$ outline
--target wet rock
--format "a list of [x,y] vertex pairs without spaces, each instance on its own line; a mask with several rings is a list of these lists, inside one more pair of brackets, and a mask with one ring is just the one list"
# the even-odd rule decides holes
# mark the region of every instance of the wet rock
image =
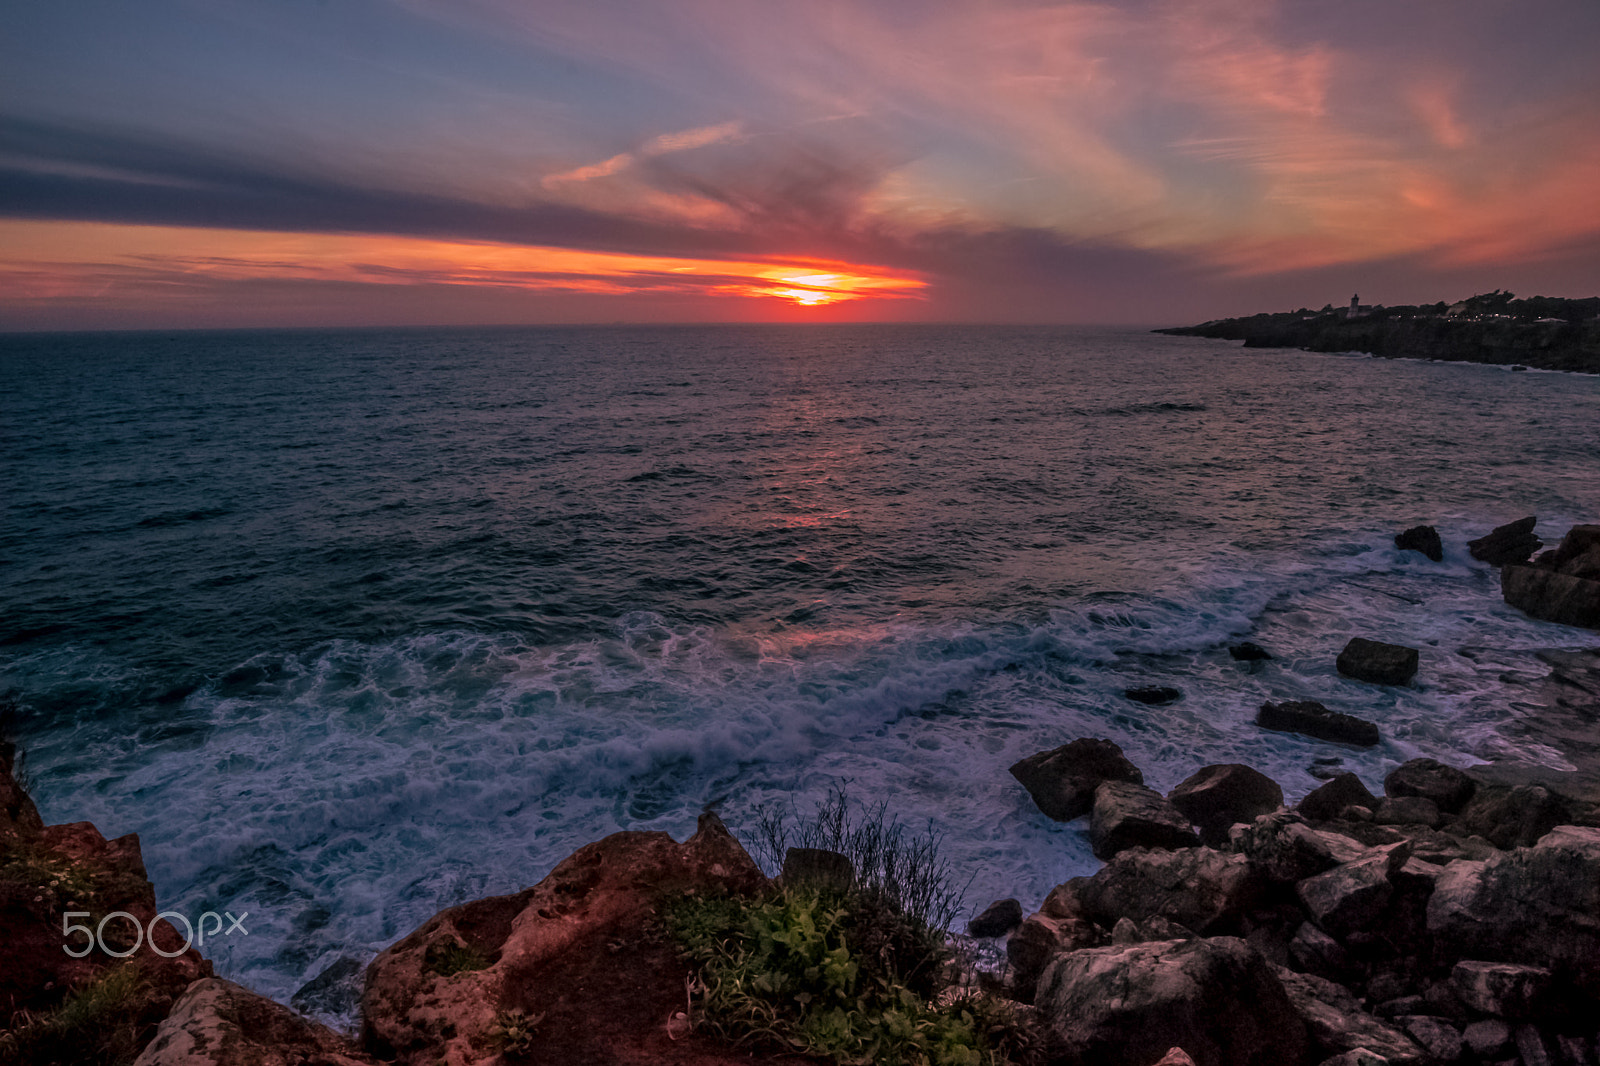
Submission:
[[1457,1062],[1461,1057],[1463,1050],[1463,1040],[1461,1034],[1450,1024],[1436,1017],[1425,1015],[1401,1016],[1395,1020],[1419,1045],[1426,1049],[1434,1062],[1444,1064]]
[[1486,562],[1493,566],[1525,563],[1544,543],[1533,532],[1537,519],[1535,515],[1497,527],[1491,533],[1468,543],[1468,549],[1473,558]]
[[1199,1066],[1274,1066],[1302,1061],[1307,1049],[1306,1030],[1272,968],[1241,939],[1222,937],[1082,950],[1058,957],[1042,976],[1036,1001],[1043,1015],[1065,1044],[1065,1061],[1103,1066],[1149,1066],[1173,1046],[1182,1047]]
[[347,1015],[357,1009],[363,984],[363,968],[359,960],[346,956],[333,962],[295,992],[290,1000],[290,1007],[304,1014],[319,1014],[331,1016]]
[[1475,1011],[1515,1021],[1531,1019],[1540,1014],[1550,992],[1553,980],[1551,971],[1541,967],[1473,960],[1465,960],[1456,964],[1451,973],[1451,985],[1461,1002]]
[[1456,813],[1471,799],[1476,790],[1476,782],[1462,771],[1428,758],[1416,758],[1408,761],[1388,774],[1384,780],[1385,793],[1392,797],[1424,797],[1433,801],[1441,812]]
[[1420,796],[1391,797],[1382,800],[1373,814],[1373,820],[1382,825],[1421,825],[1436,829],[1441,822],[1441,813],[1433,800]]
[[370,1066],[376,1062],[332,1030],[295,1014],[289,1009],[226,980],[212,978],[195,981],[173,1007],[134,1066],[274,1066],[315,1062],[321,1066]]
[[1473,1055],[1483,1059],[1493,1058],[1508,1051],[1512,1042],[1512,1033],[1510,1028],[1504,1021],[1497,1019],[1485,1019],[1468,1024],[1463,1031],[1463,1042]]
[[1588,577],[1596,576],[1588,571],[1596,552],[1600,550],[1600,525],[1585,524],[1572,527],[1557,547],[1537,560],[1538,565],[1578,576]]
[[1375,922],[1393,897],[1394,887],[1390,879],[1391,873],[1401,868],[1410,855],[1409,843],[1402,843],[1374,849],[1367,856],[1301,882],[1295,891],[1314,922],[1332,936],[1343,939]]
[[1452,957],[1523,964],[1569,971],[1593,994],[1600,994],[1600,828],[1561,826],[1545,835],[1535,846],[1497,854],[1483,861],[1462,860],[1448,864],[1425,908],[1427,927],[1443,953]]
[[1505,602],[1533,618],[1576,627],[1600,629],[1600,580],[1579,577],[1541,568],[1522,565],[1508,565],[1502,569],[1502,592]]
[[1343,761],[1341,757],[1324,757],[1313,760],[1307,771],[1310,776],[1322,781],[1327,781],[1347,771],[1341,769]]
[[1319,739],[1368,747],[1376,745],[1380,738],[1377,726],[1370,722],[1345,714],[1332,711],[1317,701],[1287,701],[1277,704],[1267,702],[1262,704],[1256,719],[1257,725],[1270,730],[1296,732]]
[[841,853],[827,849],[794,847],[786,850],[779,880],[787,886],[806,885],[839,891],[848,891],[855,882],[855,871],[852,861]]
[[1140,686],[1124,689],[1125,698],[1148,705],[1165,705],[1176,701],[1182,697],[1181,690],[1168,686]]
[[1261,661],[1271,661],[1274,657],[1259,645],[1253,642],[1246,641],[1238,643],[1229,646],[1229,652],[1232,659],[1236,661],[1254,662]]
[[1103,861],[1130,847],[1165,848],[1181,848],[1196,845],[1199,841],[1188,820],[1176,807],[1157,792],[1142,785],[1119,781],[1106,781],[1097,788],[1091,815],[1090,840],[1093,853]]
[[1378,800],[1355,774],[1346,772],[1332,778],[1302,799],[1295,809],[1306,818],[1315,821],[1327,821],[1335,819],[1344,808],[1354,805],[1375,809],[1378,805]]
[[1105,739],[1079,738],[1066,745],[1030,756],[1010,766],[1010,773],[1024,786],[1042,813],[1057,821],[1068,821],[1089,813],[1094,803],[1095,790],[1104,781],[1117,781],[1143,785],[1143,774],[1126,757],[1115,743]]
[[1416,674],[1419,661],[1419,651],[1413,648],[1355,637],[1350,640],[1336,660],[1336,668],[1344,676],[1371,683],[1395,686],[1408,684]]
[[1205,935],[1238,930],[1241,918],[1261,899],[1266,887],[1260,874],[1244,856],[1201,847],[1173,850],[1133,849],[1119,853],[1091,878],[1076,878],[1066,884],[1082,916],[1107,928],[1123,917],[1140,923],[1160,917]]
[[1481,836],[1500,849],[1531,846],[1558,825],[1568,823],[1573,813],[1565,798],[1538,785],[1523,785],[1508,789],[1502,786],[1481,788],[1461,812],[1455,831]]
[[1423,554],[1432,561],[1439,562],[1443,561],[1443,551],[1441,539],[1436,529],[1428,525],[1419,525],[1408,529],[1395,536],[1394,541],[1398,550],[1414,550]]
[[1323,1055],[1334,1055],[1363,1049],[1382,1056],[1386,1062],[1419,1066],[1426,1062],[1426,1052],[1401,1030],[1367,1013],[1353,995],[1341,985],[1309,974],[1298,974],[1279,969],[1278,974],[1285,992],[1311,1036],[1315,1046]]
[[1024,917],[1019,900],[1009,898],[991,903],[984,911],[969,922],[967,928],[967,935],[977,938],[992,938],[1006,935],[1020,925]]
[[1283,805],[1282,788],[1272,779],[1248,766],[1240,764],[1222,764],[1204,767],[1175,787],[1166,797],[1192,823],[1199,826],[1204,842],[1216,847],[1226,841],[1230,827],[1236,823],[1248,822]]

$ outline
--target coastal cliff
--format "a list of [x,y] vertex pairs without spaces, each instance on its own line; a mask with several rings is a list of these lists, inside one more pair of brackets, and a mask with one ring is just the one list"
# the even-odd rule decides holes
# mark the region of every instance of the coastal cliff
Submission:
[[1600,374],[1600,300],[1509,299],[1510,294],[1489,294],[1455,304],[1345,309],[1301,310],[1211,321],[1193,326],[1158,329],[1157,333],[1244,341],[1246,348],[1297,348],[1317,352],[1363,352],[1387,358],[1409,358],[1524,366],[1552,370]]

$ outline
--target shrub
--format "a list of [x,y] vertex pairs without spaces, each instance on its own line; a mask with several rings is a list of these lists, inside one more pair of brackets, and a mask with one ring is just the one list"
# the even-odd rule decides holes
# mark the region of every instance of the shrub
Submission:
[[107,1066],[124,1066],[134,1060],[150,1023],[141,993],[141,977],[137,965],[128,963],[109,970],[68,996],[58,1008],[42,1016],[27,1018],[0,1037],[0,1064],[103,1064]]

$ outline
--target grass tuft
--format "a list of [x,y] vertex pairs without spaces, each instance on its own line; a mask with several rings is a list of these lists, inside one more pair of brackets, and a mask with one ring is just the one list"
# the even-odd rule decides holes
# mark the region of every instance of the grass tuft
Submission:
[[424,968],[441,976],[447,977],[463,972],[482,970],[492,965],[492,960],[474,947],[455,940],[442,940],[429,945],[424,956]]
[[108,971],[68,996],[57,1009],[39,1017],[27,1019],[0,1035],[0,1064],[93,1064],[97,1066],[125,1066],[135,1060],[146,1025],[142,1017],[141,978],[137,965],[127,964]]

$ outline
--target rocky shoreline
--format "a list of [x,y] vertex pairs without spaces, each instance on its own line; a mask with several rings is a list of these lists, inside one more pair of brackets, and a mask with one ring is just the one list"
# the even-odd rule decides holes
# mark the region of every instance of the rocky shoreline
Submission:
[[[1019,761],[1010,771],[1041,812],[1054,820],[1085,819],[1099,871],[1060,884],[1030,912],[1017,900],[996,901],[956,940],[1003,963],[952,970],[947,995],[981,994],[1002,1001],[1034,1035],[1030,1062],[1078,1066],[1474,1064],[1600,1066],[1600,795],[1509,767],[1458,768],[1415,758],[1388,774],[1380,797],[1353,774],[1327,772],[1323,785],[1289,805],[1279,784],[1245,764],[1207,765],[1164,795],[1146,786],[1143,774],[1112,741],[1083,736]],[[670,900],[761,893],[774,885],[712,812],[683,843],[661,833],[621,832],[579,849],[532,888],[443,910],[365,965],[346,959],[299,991],[292,1010],[213,975],[212,964],[161,915],[134,835],[108,841],[89,823],[46,827],[16,774],[14,748],[0,742],[0,1023],[0,1062],[136,1062],[138,1066],[189,1064],[556,1063],[803,1063],[815,1059],[723,1043],[698,1026],[695,973],[661,932],[657,911]],[[1501,567],[1505,599],[1533,615],[1583,625],[1600,602],[1600,526],[1577,526],[1545,553],[1527,518],[1472,542],[1472,554]],[[1540,693],[1573,750],[1600,756],[1600,653],[1554,653]],[[1256,722],[1348,744],[1376,743],[1376,726],[1311,703],[1266,703]],[[1417,668],[1415,650],[1354,637],[1338,661],[1340,672],[1376,684],[1407,684]],[[359,1003],[361,1033],[347,1037],[304,1015]],[[100,950],[76,951],[63,923],[76,915],[103,931]],[[1422,526],[1396,536],[1397,545],[1437,558],[1438,535]],[[1236,645],[1235,659],[1270,657],[1253,644]]]

